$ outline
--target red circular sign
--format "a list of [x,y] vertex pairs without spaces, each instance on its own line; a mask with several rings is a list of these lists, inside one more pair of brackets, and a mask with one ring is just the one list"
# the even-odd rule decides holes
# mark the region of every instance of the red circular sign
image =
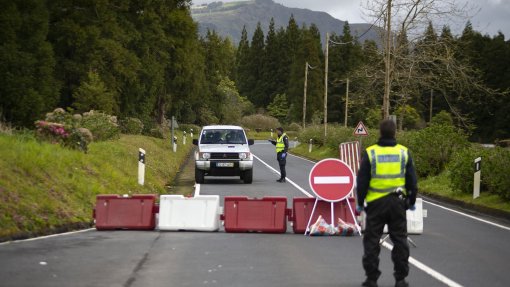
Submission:
[[344,162],[338,159],[325,159],[315,164],[310,172],[309,179],[309,183],[311,188],[317,197],[325,201],[332,202],[340,201],[346,198],[352,190],[354,186],[354,175],[350,167]]

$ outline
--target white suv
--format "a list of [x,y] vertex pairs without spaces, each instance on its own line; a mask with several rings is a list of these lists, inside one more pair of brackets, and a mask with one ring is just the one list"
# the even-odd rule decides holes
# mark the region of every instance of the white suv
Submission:
[[203,184],[205,175],[212,176],[239,176],[247,184],[252,183],[253,177],[253,156],[250,151],[249,145],[253,145],[254,141],[247,139],[246,134],[242,127],[236,126],[217,125],[213,126],[206,126],[202,128],[199,139],[194,139],[192,143],[198,146],[198,151],[195,152],[195,181]]

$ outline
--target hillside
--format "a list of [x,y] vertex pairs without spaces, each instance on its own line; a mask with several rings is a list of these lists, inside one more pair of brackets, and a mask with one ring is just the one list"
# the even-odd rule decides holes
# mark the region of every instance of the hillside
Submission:
[[[303,24],[309,25],[315,23],[320,30],[324,41],[326,32],[335,33],[341,35],[345,21],[339,20],[324,12],[312,11],[308,9],[290,8],[274,2],[271,0],[253,0],[249,1],[243,1],[226,3],[218,2],[214,2],[208,5],[196,6],[192,7],[192,18],[199,23],[200,32],[203,36],[208,29],[217,31],[220,35],[230,37],[234,43],[238,43],[243,26],[246,25],[248,35],[250,39],[259,21],[266,35],[270,19],[274,18],[276,28],[287,26],[289,19],[292,14],[300,27]],[[370,24],[362,23],[358,24],[354,23],[349,23],[351,27],[351,31],[353,35],[362,35],[370,28]],[[378,36],[375,29],[370,30],[358,40],[362,42],[368,39],[378,41]]]
[[[147,193],[162,194],[170,192],[165,186],[171,184],[192,146],[189,142],[185,148],[179,147],[178,152],[174,154],[166,140],[143,136],[129,135],[122,135],[119,140],[94,143],[89,144],[89,153],[63,148],[59,145],[38,142],[30,135],[8,135],[0,133],[0,242],[5,240],[28,237],[87,226],[92,222],[92,213],[96,194],[126,194]],[[145,185],[141,186],[137,184],[138,147],[146,149],[146,172]]]

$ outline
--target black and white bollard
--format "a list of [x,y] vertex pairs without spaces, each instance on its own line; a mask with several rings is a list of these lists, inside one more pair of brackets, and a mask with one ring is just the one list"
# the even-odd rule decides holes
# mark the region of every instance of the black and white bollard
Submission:
[[273,129],[271,129],[271,138],[273,138]]
[[311,153],[312,152],[313,140],[314,139],[310,139],[309,142],[309,153]]
[[190,137],[193,141],[193,129],[190,129]]
[[473,195],[473,199],[479,198],[480,194],[481,172],[481,157],[478,157],[474,162],[474,176]]
[[145,150],[144,150],[141,148],[139,148],[139,155],[138,162],[139,160],[138,167],[138,182],[140,185],[144,185],[145,167]]
[[175,153],[177,150],[177,136],[174,136],[173,139],[173,152]]

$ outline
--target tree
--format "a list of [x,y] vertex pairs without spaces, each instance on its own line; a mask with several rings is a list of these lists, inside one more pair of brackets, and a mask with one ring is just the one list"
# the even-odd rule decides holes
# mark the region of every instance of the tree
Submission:
[[284,122],[286,117],[287,117],[289,111],[289,107],[286,96],[285,94],[277,94],[267,108],[270,115],[278,119],[280,122]]
[[92,110],[99,110],[108,114],[114,114],[114,111],[119,109],[115,101],[114,96],[106,87],[97,72],[93,71],[89,71],[87,77],[75,91],[73,95],[75,100],[73,105],[79,113],[81,113]]
[[[421,37],[420,32],[432,19],[439,19],[447,15],[450,19],[457,16],[462,16],[466,11],[457,7],[455,0],[418,0],[414,1],[400,0],[375,0],[366,2],[366,9],[368,13],[374,20],[375,25],[386,28],[379,31],[384,48],[384,83],[383,110],[383,117],[388,118],[390,111],[390,107],[393,90],[393,86],[396,77],[402,77],[410,79],[409,73],[404,71],[411,69],[416,66],[416,60],[409,51]],[[394,38],[396,34],[397,39]]]
[[249,89],[247,92],[247,96],[250,101],[254,103],[256,107],[261,107],[265,101],[264,88],[262,87],[263,83],[263,78],[265,51],[264,34],[259,21],[252,38],[249,55],[250,55],[250,62],[248,63],[250,74],[247,82],[247,86]]
[[35,120],[54,108],[58,101],[58,94],[60,83],[56,80],[54,71],[55,65],[54,53],[51,44],[46,40],[49,29],[48,21],[49,15],[45,1],[26,1],[16,0],[14,1],[4,1],[0,13],[0,20],[2,27],[0,34],[0,79],[0,121],[4,120],[18,126],[32,127]]

